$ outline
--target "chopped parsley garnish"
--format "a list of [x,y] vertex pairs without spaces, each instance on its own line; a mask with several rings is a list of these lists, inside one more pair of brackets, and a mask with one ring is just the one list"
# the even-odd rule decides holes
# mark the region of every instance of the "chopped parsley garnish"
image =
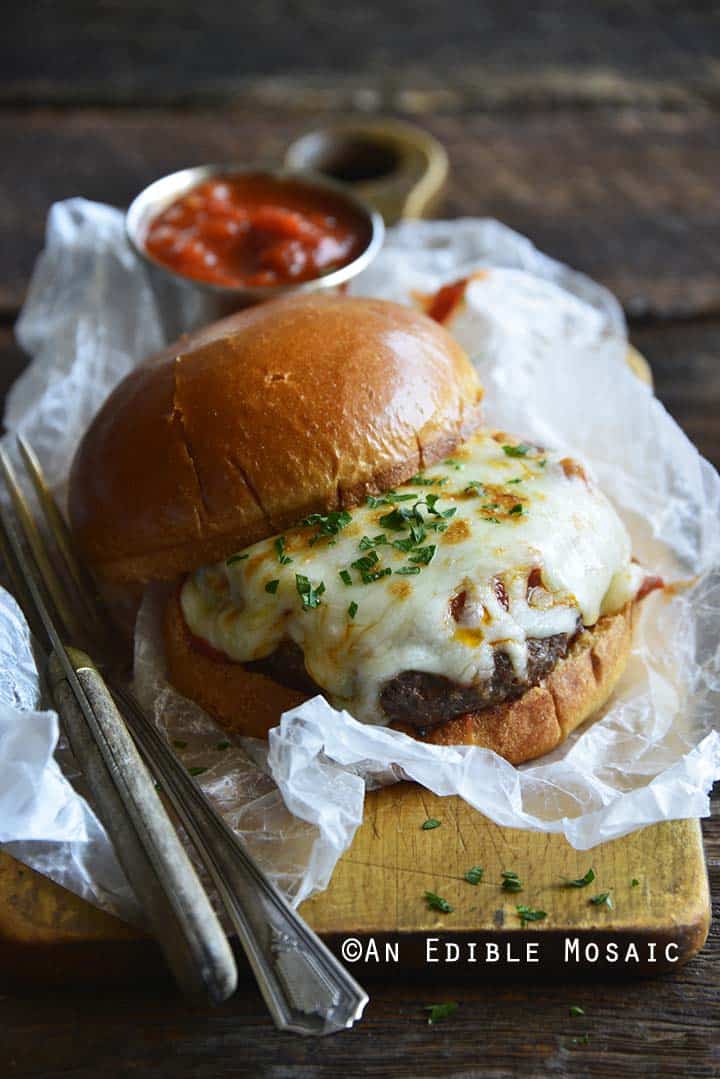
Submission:
[[472,885],[477,886],[482,879],[484,874],[484,869],[479,866],[473,866],[463,875],[466,882]]
[[265,590],[267,593],[274,594],[276,593],[279,585],[279,579],[269,580],[265,585]]
[[595,875],[594,870],[590,868],[583,877],[575,879],[563,878],[566,887],[579,888],[585,887],[595,880]]
[[530,922],[540,921],[548,917],[545,911],[534,909],[525,905],[517,905],[516,909],[521,922],[521,928],[524,928]]
[[503,445],[502,448],[505,454],[509,457],[517,458],[526,456],[530,451],[531,447],[526,444],[522,443],[518,445]]
[[399,508],[395,507],[390,513],[386,514],[379,519],[379,523],[382,527],[390,529],[394,531],[404,531],[412,522],[422,524],[422,519],[416,506],[412,510],[405,508]]
[[423,524],[414,523],[410,525],[410,533],[408,537],[392,541],[392,546],[399,550],[405,552],[409,551],[418,546],[420,546],[425,538],[426,532]]
[[523,508],[522,504],[518,503],[513,506],[509,511],[509,514],[512,515],[519,516],[523,514]]
[[522,477],[518,477],[505,481],[509,484],[518,484],[522,482]]
[[480,481],[474,480],[469,482],[464,489],[464,493],[469,494],[475,494],[479,495],[483,493],[485,489],[484,484]]
[[352,519],[349,512],[343,511],[332,511],[326,515],[315,513],[310,515],[301,521],[301,526],[317,526],[317,533],[309,540],[311,546],[323,538],[337,535]]
[[584,1016],[585,1012],[583,1008],[577,1005],[571,1005],[569,1008],[569,1016],[574,1017]]
[[539,467],[543,468],[545,467],[547,463],[547,459],[543,458],[537,462]]
[[412,563],[420,565],[428,565],[432,560],[437,550],[436,545],[429,545],[429,546],[417,548],[415,554],[411,555],[408,560]]
[[453,912],[453,908],[448,901],[434,893],[429,891],[425,891],[424,896],[429,909],[437,910],[444,913],[449,913]]
[[342,570],[338,572],[341,579],[346,586],[352,586],[352,579],[351,575],[348,570]]
[[611,909],[613,908],[612,900],[609,892],[603,892],[590,898],[590,903],[597,906],[601,906],[604,905]]
[[274,545],[278,560],[281,565],[286,565],[292,563],[293,559],[286,555],[285,550],[285,536],[280,536],[275,540]]
[[464,465],[456,460],[449,457],[444,463],[458,471],[463,469]]
[[638,887],[640,882],[637,878],[633,878],[631,882],[631,887],[634,888]]
[[393,505],[398,502],[410,501],[416,499],[417,495],[412,493],[404,494],[398,494],[393,491],[389,491],[380,497],[368,496],[367,503],[370,508],[375,508],[386,505]]
[[196,766],[188,768],[188,773],[192,776],[198,776],[202,774],[208,770],[207,767],[201,766]]
[[320,582],[317,587],[313,587],[309,579],[305,575],[295,574],[297,592],[302,601],[303,610],[308,610],[316,608],[320,605],[320,598],[325,590],[324,582]]
[[352,601],[348,607],[347,613],[350,619],[354,619],[358,609],[358,605],[356,601]]
[[241,561],[249,558],[249,553],[242,553],[240,554],[236,554],[232,556],[226,560],[226,565],[231,566]]
[[370,572],[374,566],[379,562],[379,558],[377,554],[373,549],[370,553],[352,562],[350,567],[357,569],[361,574]]
[[455,1002],[448,1002],[444,1003],[437,1003],[424,1006],[429,1013],[428,1020],[428,1024],[433,1024],[444,1020],[453,1014],[457,1009],[459,1005]]
[[509,892],[519,892],[523,887],[522,883],[516,872],[512,871],[504,871],[501,873],[502,881],[502,889]]
[[369,573],[365,572],[361,573],[361,578],[364,584],[372,583],[385,577],[391,575],[393,571],[390,567],[386,568]]
[[427,818],[422,825],[422,830],[432,830],[441,826],[440,820],[433,818]]
[[407,481],[409,485],[420,486],[441,486],[446,482],[446,478],[444,477],[435,478],[427,477],[421,474],[417,474],[408,481]]
[[407,576],[412,575],[418,575],[421,571],[421,567],[416,565],[417,566],[403,566],[395,570],[395,575],[403,575]]
[[171,742],[173,746],[178,749],[183,749],[187,748],[188,742],[183,740],[176,739]]
[[368,550],[381,545],[387,544],[387,538],[384,533],[373,537],[363,536],[359,544],[359,550]]
[[573,1037],[571,1040],[571,1044],[585,1045],[589,1045],[589,1034],[586,1033],[579,1037]]
[[223,751],[229,748],[231,744],[229,740],[222,740],[215,745],[215,749],[218,751]]

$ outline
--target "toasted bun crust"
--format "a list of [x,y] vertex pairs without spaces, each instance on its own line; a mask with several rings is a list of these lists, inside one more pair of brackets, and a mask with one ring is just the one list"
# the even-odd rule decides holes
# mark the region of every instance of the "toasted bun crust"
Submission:
[[449,453],[479,425],[482,390],[464,351],[440,325],[414,310],[385,301],[320,295],[284,299],[248,309],[178,342],[126,377],[105,403],[84,438],[72,466],[69,507],[72,527],[83,557],[103,580],[121,582],[165,579],[224,558],[239,549],[290,526],[307,514],[355,504],[368,494],[386,490]]
[[[635,602],[613,615],[602,617],[595,626],[582,632],[546,679],[515,700],[455,718],[434,728],[423,741],[444,745],[468,744],[489,748],[515,765],[547,754],[606,703],[624,669],[630,653]],[[281,713],[302,703],[308,695],[282,686],[268,677],[246,671],[242,665],[198,651],[185,622],[177,593],[169,600],[165,614],[165,648],[170,680],[181,693],[197,702],[231,732],[265,738],[269,729],[279,723]],[[393,723],[394,727],[418,739],[416,730]]]

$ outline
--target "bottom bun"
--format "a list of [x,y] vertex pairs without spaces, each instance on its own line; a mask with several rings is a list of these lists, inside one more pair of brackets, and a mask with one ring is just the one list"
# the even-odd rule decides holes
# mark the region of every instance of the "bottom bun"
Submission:
[[[542,756],[556,747],[575,729],[606,703],[625,668],[630,653],[635,603],[630,603],[616,614],[602,617],[594,627],[582,631],[548,677],[516,699],[472,713],[468,713],[438,725],[422,737],[408,725],[392,724],[394,728],[422,741],[442,745],[468,744],[491,749],[514,765]],[[185,623],[177,592],[168,601],[165,616],[165,644],[169,679],[176,688],[211,714],[230,732],[262,738],[279,722],[281,713],[309,699],[306,692],[285,687],[265,675],[251,671],[197,644]]]

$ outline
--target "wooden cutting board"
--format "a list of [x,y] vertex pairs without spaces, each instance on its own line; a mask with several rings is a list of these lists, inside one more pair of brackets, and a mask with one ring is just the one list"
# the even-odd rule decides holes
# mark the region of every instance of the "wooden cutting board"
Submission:
[[[699,822],[694,820],[658,824],[586,852],[576,852],[562,837],[498,827],[458,798],[439,798],[413,784],[403,783],[368,795],[364,822],[337,868],[328,891],[303,904],[302,913],[341,955],[348,937],[360,944],[345,945],[345,956],[362,955],[354,969],[361,975],[399,976],[410,967],[437,971],[443,966],[445,943],[457,944],[458,957],[449,949],[453,972],[477,972],[480,967],[525,978],[530,973],[608,969],[624,976],[674,969],[701,949],[709,929],[710,903]],[[72,980],[110,982],[146,979],[163,973],[163,964],[153,943],[136,930],[99,911],[7,855],[0,852],[0,976],[4,989],[20,983],[56,984]],[[517,904],[545,911],[547,917],[522,929]],[[523,891],[512,894],[501,889],[501,872],[514,871],[523,883]],[[452,914],[430,910],[423,897],[430,890],[450,902]],[[587,888],[568,888],[562,878],[581,878],[591,866],[597,878]],[[483,867],[483,880],[475,887],[463,879],[472,866]],[[590,897],[609,890],[614,907],[592,905]],[[537,961],[528,963],[527,942],[536,942]],[[428,831],[421,827],[428,818],[438,818],[440,826]],[[619,959],[608,962],[608,947],[613,942]]]

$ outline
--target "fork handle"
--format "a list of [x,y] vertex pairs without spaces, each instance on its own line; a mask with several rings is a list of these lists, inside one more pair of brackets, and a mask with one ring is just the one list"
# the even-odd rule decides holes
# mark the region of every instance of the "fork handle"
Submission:
[[241,845],[239,840],[178,761],[159,732],[145,716],[137,701],[121,684],[110,677],[110,685],[152,771],[160,781],[218,891],[221,900],[253,970],[261,992],[278,1028],[308,1035],[328,1034],[350,1027],[361,1016],[369,996],[269,880]]
[[143,762],[102,677],[87,656],[73,649],[66,649],[96,721],[93,726],[83,713],[55,654],[49,661],[49,682],[72,747],[119,860],[178,984],[189,997],[218,1003],[230,996],[236,987],[237,970],[230,946],[198,877],[189,860]]

